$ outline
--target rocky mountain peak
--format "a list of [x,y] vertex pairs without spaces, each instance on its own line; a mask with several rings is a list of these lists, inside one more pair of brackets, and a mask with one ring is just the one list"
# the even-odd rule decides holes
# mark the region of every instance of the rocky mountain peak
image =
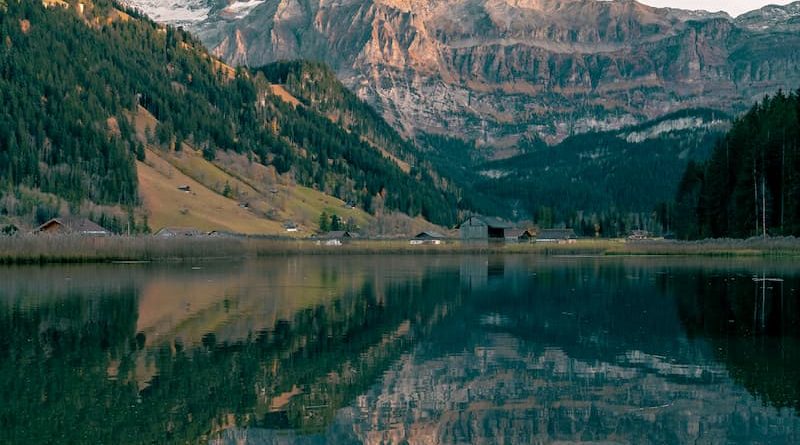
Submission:
[[783,6],[777,5],[769,5],[757,10],[742,15],[736,18],[736,22],[738,25],[754,31],[800,31],[800,0]]
[[[514,147],[521,137],[540,137],[552,143],[572,134],[593,130],[609,130],[659,117],[686,107],[711,107],[734,113],[777,88],[793,89],[800,85],[800,33],[785,33],[796,25],[798,4],[764,8],[736,19],[722,13],[649,7],[632,0],[240,0],[212,6],[209,15],[189,27],[228,62],[255,66],[281,59],[305,58],[324,61],[333,67],[347,86],[382,112],[389,121],[409,136],[420,132],[447,133],[496,147]],[[214,0],[187,0],[200,3]],[[130,0],[144,3],[156,0]]]

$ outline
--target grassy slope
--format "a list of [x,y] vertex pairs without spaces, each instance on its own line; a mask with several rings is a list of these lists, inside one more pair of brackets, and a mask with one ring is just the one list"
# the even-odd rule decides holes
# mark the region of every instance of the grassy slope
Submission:
[[[236,201],[217,194],[176,169],[163,158],[149,150],[146,163],[137,162],[137,171],[142,199],[147,212],[150,226],[155,230],[164,227],[193,227],[203,230],[222,230],[243,233],[278,233],[282,230],[280,223],[257,217],[248,210],[240,207]],[[192,187],[189,193],[177,189],[181,184]]]
[[[353,218],[359,226],[365,227],[373,218],[361,209],[345,209],[343,201],[309,188],[295,185],[277,176],[270,168],[247,160],[245,156],[232,153],[220,153],[217,162],[210,162],[186,143],[180,152],[169,152],[148,148],[145,163],[136,163],[140,191],[150,227],[156,230],[163,227],[193,227],[204,230],[221,230],[249,234],[287,234],[282,227],[283,221],[293,221],[302,228],[294,236],[307,236],[318,228],[318,216],[324,211],[337,214],[344,219]],[[133,120],[139,139],[145,142],[147,130],[154,134],[157,121],[141,106]],[[181,185],[189,185],[193,192],[187,193],[177,189]],[[231,188],[230,198],[222,195],[226,184]],[[249,208],[242,208],[239,203],[247,203]],[[265,217],[271,211],[272,219]]]

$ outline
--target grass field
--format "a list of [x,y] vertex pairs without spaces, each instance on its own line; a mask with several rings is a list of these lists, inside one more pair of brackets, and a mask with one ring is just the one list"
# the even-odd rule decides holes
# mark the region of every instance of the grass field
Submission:
[[15,237],[0,237],[0,264],[101,262],[122,261],[174,261],[285,255],[361,255],[384,254],[413,255],[466,254],[559,255],[646,255],[744,257],[800,257],[800,240],[793,238],[738,240],[716,240],[696,242],[649,242],[627,243],[615,240],[581,240],[574,244],[505,244],[501,243],[475,244],[454,241],[441,245],[410,245],[407,240],[356,240],[340,246],[317,245],[313,240],[287,239],[232,238],[160,239],[152,237],[123,237],[91,238],[72,236],[55,237],[45,236],[19,236]]
[[[148,217],[148,224],[155,231],[163,227],[191,227],[207,231],[218,230],[247,234],[276,235],[291,235],[282,228],[285,222],[291,221],[301,228],[297,236],[306,237],[318,229],[319,216],[322,212],[335,213],[345,220],[351,219],[360,227],[367,227],[375,218],[361,209],[345,207],[345,202],[316,190],[294,184],[278,176],[273,169],[248,159],[245,155],[221,151],[214,162],[210,162],[189,144],[183,143],[180,151],[166,151],[148,145],[145,162],[137,162],[137,171],[144,210]],[[154,134],[158,123],[152,115],[140,107],[133,119],[138,138],[146,144],[148,134]],[[192,191],[188,193],[177,188],[187,184]]]
[[[140,193],[148,215],[148,223],[154,231],[164,227],[192,227],[206,231],[220,230],[247,234],[262,233],[281,233],[283,229],[279,222],[257,217],[248,209],[240,207],[238,202],[214,192],[188,176],[160,157],[149,151],[146,163],[137,162],[137,171]],[[191,191],[187,192],[178,189],[179,186],[189,186]]]

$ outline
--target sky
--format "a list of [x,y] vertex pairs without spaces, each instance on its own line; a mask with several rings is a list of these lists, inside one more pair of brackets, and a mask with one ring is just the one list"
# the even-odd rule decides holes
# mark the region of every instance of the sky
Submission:
[[695,10],[699,9],[711,11],[725,11],[734,16],[757,9],[769,4],[774,4],[783,5],[791,3],[794,0],[637,0],[641,3],[661,7],[670,7]]

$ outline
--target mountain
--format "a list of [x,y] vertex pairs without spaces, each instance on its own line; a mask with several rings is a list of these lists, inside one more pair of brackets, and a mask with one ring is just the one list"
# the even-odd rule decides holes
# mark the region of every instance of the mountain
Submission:
[[[404,140],[375,113],[353,96],[328,71],[268,66],[260,70],[233,69],[210,55],[200,42],[182,30],[158,24],[110,0],[76,1],[47,0],[40,2],[0,0],[0,102],[0,222],[24,220],[27,225],[64,213],[87,213],[101,219],[112,214],[120,227],[119,219],[127,216],[135,229],[150,225],[195,225],[200,228],[263,233],[283,232],[282,223],[292,220],[313,231],[323,210],[362,225],[379,216],[400,212],[448,225],[456,222],[457,202],[455,192],[418,161],[416,146]],[[298,89],[296,96],[266,78],[265,73],[291,71],[326,89]]]
[[[573,134],[617,129],[651,120],[681,109],[703,107],[738,113],[766,94],[800,85],[800,33],[796,32],[800,4],[769,6],[734,19],[725,14],[650,7],[631,0],[298,0],[260,1],[172,0],[182,8],[205,11],[192,21],[163,14],[163,20],[179,21],[199,36],[216,54],[231,63],[255,66],[278,60],[301,58],[323,61],[332,66],[343,83],[376,108],[407,137],[425,132],[455,136],[511,154],[521,138],[537,137],[554,144]],[[129,0],[134,5],[150,12],[153,0]]]
[[795,32],[800,30],[800,2],[795,2],[784,6],[774,5],[769,5],[757,10],[738,16],[735,21],[737,25],[754,31],[772,31]]

